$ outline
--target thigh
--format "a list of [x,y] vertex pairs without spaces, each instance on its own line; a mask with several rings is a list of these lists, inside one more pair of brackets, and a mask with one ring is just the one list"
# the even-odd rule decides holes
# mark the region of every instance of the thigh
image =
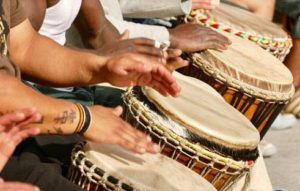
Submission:
[[62,175],[66,175],[71,161],[71,154],[72,150],[76,144],[84,140],[81,136],[80,136],[76,134],[74,135],[65,136],[53,135],[41,136],[35,137],[36,142],[43,155],[42,157],[41,155],[41,161],[43,162],[47,162],[54,163],[60,166],[61,167]]
[[123,105],[122,94],[123,92],[124,94],[124,90],[119,89],[111,87],[103,86],[95,86],[93,87],[94,91],[94,101],[95,105],[100,105],[108,107],[115,107],[119,105]]
[[6,180],[11,181],[18,181],[30,183],[37,186],[44,191],[54,191],[58,190],[67,191],[84,191],[80,187],[76,186],[61,175],[61,168],[59,164],[53,163],[47,163],[41,161],[41,157],[42,153],[36,148],[32,147],[29,151],[22,151],[10,159],[0,175]]
[[32,85],[28,85],[31,87],[45,95],[55,98],[62,99],[66,101],[72,102],[75,103],[80,103],[86,105],[93,105],[93,99],[94,101],[93,92],[89,87],[73,87],[73,90],[67,91],[68,90],[63,90],[63,88],[57,89],[59,88],[55,88],[43,86],[36,84]]

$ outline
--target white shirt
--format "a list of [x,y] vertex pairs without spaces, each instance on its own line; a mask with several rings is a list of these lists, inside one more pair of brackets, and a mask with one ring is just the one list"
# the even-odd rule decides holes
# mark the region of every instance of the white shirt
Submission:
[[[69,29],[76,18],[79,12],[81,6],[82,0],[60,0],[58,3],[53,6],[46,9],[46,12],[44,20],[42,25],[39,31],[40,34],[45,36],[53,40],[59,44],[63,46],[66,42],[66,31]],[[72,87],[68,87],[64,88],[53,88],[62,91],[70,92],[74,90],[74,88]]]
[[140,18],[161,18],[182,15],[188,14],[191,10],[192,6],[192,0],[100,0],[101,3],[105,11],[105,14],[108,20],[117,28],[120,33],[123,33],[127,28],[129,31],[130,38],[144,37],[163,42],[169,41],[169,33],[167,28],[161,26],[147,25],[124,21],[123,17]]

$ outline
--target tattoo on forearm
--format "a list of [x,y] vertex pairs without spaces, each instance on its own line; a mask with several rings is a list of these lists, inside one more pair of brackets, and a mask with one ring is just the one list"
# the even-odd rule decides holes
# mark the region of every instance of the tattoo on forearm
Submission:
[[61,127],[53,127],[53,131],[52,131],[48,129],[47,132],[49,135],[63,135],[64,133]]
[[12,110],[8,110],[6,111],[0,111],[0,117],[5,115],[8,114],[15,112]]
[[73,123],[76,118],[76,112],[73,110],[69,110],[71,111],[63,111],[63,113],[59,114],[55,119],[54,117],[54,122],[57,124],[66,124],[68,122]]
[[35,123],[37,124],[43,124],[44,120],[44,116],[42,116],[40,120]]
[[53,127],[56,133],[62,135],[60,134],[64,134],[64,133],[61,127]]
[[48,135],[56,135],[56,133],[52,132],[50,132],[52,131],[48,129],[47,132]]

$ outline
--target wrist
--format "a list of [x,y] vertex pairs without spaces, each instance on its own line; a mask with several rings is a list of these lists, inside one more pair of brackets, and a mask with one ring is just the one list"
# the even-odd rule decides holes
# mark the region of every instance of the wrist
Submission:
[[170,46],[173,48],[178,48],[178,43],[177,38],[176,38],[174,33],[174,29],[168,29],[169,35]]
[[74,132],[74,133],[83,134],[90,128],[92,121],[92,116],[90,111],[88,107],[84,105],[78,103],[74,104],[76,105],[79,113],[79,119],[78,124]]
[[90,61],[88,62],[90,63],[89,66],[90,66],[88,70],[89,70],[89,73],[90,79],[88,83],[89,84],[93,84],[105,82],[106,76],[105,78],[106,72],[106,66],[108,59],[109,58],[105,56],[93,55]]

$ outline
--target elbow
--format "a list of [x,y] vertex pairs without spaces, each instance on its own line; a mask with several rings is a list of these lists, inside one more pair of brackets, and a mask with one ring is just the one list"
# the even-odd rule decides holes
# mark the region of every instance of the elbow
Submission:
[[0,73],[0,97],[3,98],[8,97],[13,98],[11,97],[16,97],[16,91],[20,89],[20,85],[22,85],[22,83],[16,78],[12,76],[2,73]]

